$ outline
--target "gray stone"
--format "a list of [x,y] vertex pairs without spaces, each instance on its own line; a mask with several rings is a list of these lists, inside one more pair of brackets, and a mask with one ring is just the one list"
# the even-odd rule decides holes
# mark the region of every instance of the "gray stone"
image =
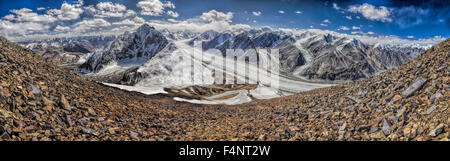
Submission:
[[388,119],[391,120],[394,124],[398,123],[398,119],[400,119],[396,116],[389,116]]
[[437,71],[441,71],[443,69],[449,67],[447,66],[449,65],[445,64],[441,66],[440,66]]
[[274,136],[274,138],[275,140],[279,140],[281,137],[279,133],[276,133]]
[[434,94],[430,97],[430,99],[432,102],[433,100],[442,96],[442,93],[439,92]]
[[436,111],[437,106],[438,105],[433,105],[427,109],[426,114],[431,114],[435,109]]
[[361,100],[351,96],[345,96],[348,98],[352,100],[357,103],[360,103],[361,101]]
[[82,129],[81,129],[83,133],[87,134],[91,134],[95,131],[93,129],[89,128],[82,127]]
[[420,89],[427,81],[427,79],[421,78],[418,79],[409,87],[404,91],[403,90],[402,95],[406,96],[407,97],[413,95],[416,91],[420,90]]
[[400,83],[394,86],[393,89],[394,90],[396,90],[404,87],[404,83],[402,82],[400,82]]
[[0,91],[0,104],[6,97],[4,93]]
[[385,135],[389,135],[390,133],[390,126],[388,122],[387,123],[386,119],[383,119],[383,123],[382,130]]
[[39,141],[37,137],[35,135],[33,138],[32,136],[32,141]]
[[344,122],[339,129],[339,133],[344,132],[345,132],[346,126],[347,128],[347,124],[348,123]]
[[28,88],[34,95],[38,95],[42,93],[41,92],[39,89],[32,85],[31,84]]

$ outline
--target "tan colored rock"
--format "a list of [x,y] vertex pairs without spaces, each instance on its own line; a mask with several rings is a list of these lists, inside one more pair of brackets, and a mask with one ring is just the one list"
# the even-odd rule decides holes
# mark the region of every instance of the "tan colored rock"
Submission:
[[400,95],[395,95],[392,99],[393,102],[396,102],[402,98]]
[[67,100],[64,95],[61,95],[60,100],[61,106],[65,109],[69,111],[73,110],[72,109],[72,108]]
[[444,131],[444,124],[442,123],[440,124],[432,130],[429,134],[429,135],[434,137],[438,135]]
[[54,102],[50,100],[45,97],[42,97],[42,98],[44,105],[44,109],[47,111],[52,111],[53,103]]

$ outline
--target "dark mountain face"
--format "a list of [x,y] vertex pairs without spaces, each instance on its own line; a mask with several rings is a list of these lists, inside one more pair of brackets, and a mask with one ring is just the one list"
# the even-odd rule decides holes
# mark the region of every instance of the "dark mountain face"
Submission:
[[[303,44],[304,48],[310,52],[313,58],[309,65],[304,70],[300,72],[300,75],[309,79],[338,80],[355,80],[368,77],[374,74],[402,64],[414,58],[410,54],[396,50],[377,48],[372,45],[366,45],[355,39],[350,40],[343,38],[338,39],[330,35],[327,35],[322,38],[318,37],[312,37],[307,43]],[[409,49],[403,49],[407,51]]]
[[[317,79],[334,81],[335,80],[354,80],[367,77],[384,70],[403,64],[418,55],[423,49],[405,47],[401,48],[389,48],[377,47],[374,45],[368,45],[354,38],[341,37],[330,34],[317,34],[306,32],[301,35],[291,36],[282,32],[266,31],[268,32],[261,31],[257,32],[253,30],[236,35],[228,33],[218,35],[214,38],[210,40],[203,39],[203,50],[215,48],[225,53],[226,49],[247,49],[266,48],[264,49],[277,48],[280,52],[280,69],[292,75],[297,67],[305,66],[299,71],[297,76],[303,77],[309,79]],[[306,40],[296,44],[296,38]],[[305,54],[309,56],[309,60],[305,59]]]
[[288,72],[291,72],[297,67],[303,66],[306,62],[304,56],[300,50],[292,44],[290,40],[286,40],[272,48],[277,49],[279,50],[280,58],[279,63],[280,61],[280,70]]
[[260,35],[253,39],[254,44],[258,47],[265,48],[274,46],[282,42],[281,36],[272,32],[267,32]]
[[95,47],[88,41],[84,40],[82,41],[78,41],[65,44],[63,46],[64,51],[73,52],[77,52],[86,54],[87,53],[93,52],[95,49]]

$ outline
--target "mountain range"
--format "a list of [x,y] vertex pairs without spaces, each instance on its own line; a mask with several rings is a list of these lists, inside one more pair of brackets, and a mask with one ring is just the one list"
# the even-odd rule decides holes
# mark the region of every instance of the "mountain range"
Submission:
[[369,77],[380,72],[402,64],[416,57],[430,45],[406,44],[398,45],[394,43],[371,42],[345,35],[322,31],[305,31],[296,33],[280,30],[273,30],[269,28],[253,29],[246,31],[228,31],[221,33],[212,30],[201,33],[195,33],[187,31],[172,32],[166,29],[158,30],[146,24],[131,32],[126,32],[115,39],[106,43],[103,47],[99,48],[86,57],[79,67],[83,73],[88,74],[100,81],[112,83],[132,85],[146,85],[140,80],[158,76],[168,76],[177,71],[170,67],[170,63],[178,62],[179,57],[170,54],[177,50],[190,50],[193,46],[195,41],[202,41],[202,50],[217,49],[224,54],[226,49],[278,49],[280,53],[280,71],[284,76],[296,79],[319,82],[336,82],[351,81]]

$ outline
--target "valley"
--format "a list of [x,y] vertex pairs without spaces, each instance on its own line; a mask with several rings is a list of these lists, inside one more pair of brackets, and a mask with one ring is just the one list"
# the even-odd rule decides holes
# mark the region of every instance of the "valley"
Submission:
[[[251,84],[258,86],[253,91],[228,89],[229,93],[214,93],[218,96],[226,96],[230,99],[217,102],[209,100],[197,100],[199,95],[191,95],[191,99],[174,97],[175,100],[196,103],[216,104],[220,102],[225,103],[230,100],[240,100],[239,103],[245,103],[257,99],[265,99],[291,95],[300,92],[334,85],[368,77],[404,63],[412,59],[429,46],[414,44],[409,45],[397,46],[393,44],[366,44],[356,38],[346,35],[315,30],[297,31],[272,30],[267,28],[244,31],[229,31],[222,33],[214,31],[208,31],[198,34],[187,32],[172,32],[168,30],[158,30],[148,25],[143,25],[134,32],[126,32],[122,35],[115,37],[95,37],[61,40],[38,42],[22,42],[24,46],[43,56],[47,59],[59,61],[71,52],[64,50],[78,51],[78,54],[57,64],[81,76],[94,81],[103,82],[107,85],[126,90],[135,91],[147,94],[167,93],[167,89],[180,89],[195,85],[204,87],[226,81],[226,77],[234,76],[238,80],[244,83],[250,73],[258,73],[258,80],[250,80]],[[274,75],[264,75],[265,69],[258,66],[259,61],[265,61],[258,51],[262,49],[273,49],[279,51],[279,71]],[[236,71],[229,71],[221,66],[235,66],[220,55],[225,54],[225,49],[239,50],[246,51],[238,56],[238,60],[248,59],[251,50],[257,51],[257,57],[247,61],[237,61]],[[182,74],[191,65],[201,66],[201,72],[195,72],[189,78]],[[39,53],[46,52],[61,45],[65,48],[54,51],[54,55],[50,57]],[[209,62],[195,56],[199,53],[204,57],[215,57],[214,62]],[[270,87],[270,82],[277,82],[277,87]],[[200,42],[200,47],[194,47],[194,41]],[[200,85],[189,80],[201,80]],[[66,47],[75,42],[74,49]],[[263,95],[254,92],[265,91]],[[225,74],[219,77],[214,73]],[[217,50],[211,53],[210,49]],[[227,63],[216,63],[222,61]]]

